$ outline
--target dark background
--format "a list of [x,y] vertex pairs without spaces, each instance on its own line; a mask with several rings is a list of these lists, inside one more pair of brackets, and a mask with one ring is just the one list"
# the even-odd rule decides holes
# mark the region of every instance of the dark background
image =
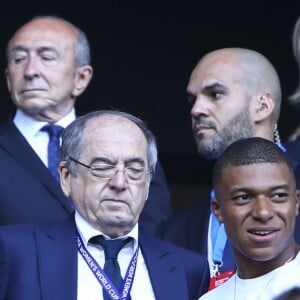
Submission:
[[11,116],[14,111],[7,92],[4,74],[5,64],[5,47],[11,35],[24,21],[38,14],[54,14],[65,18],[73,22],[86,32],[91,45],[94,76],[86,92],[78,99],[77,110],[79,114],[98,109],[114,107],[137,115],[146,120],[157,137],[160,158],[170,187],[176,209],[193,198],[201,191],[209,188],[212,163],[198,157],[191,129],[189,111],[185,96],[185,89],[191,71],[201,56],[212,49],[235,46],[250,48],[263,53],[274,65],[280,75],[283,92],[283,101],[279,127],[282,140],[286,140],[298,122],[299,110],[290,106],[286,100],[296,87],[298,77],[297,68],[292,52],[291,36],[293,27],[300,12],[300,4],[295,1],[286,1],[277,6],[261,2],[245,1],[236,2],[214,1],[121,1],[47,1],[27,1],[2,3],[0,15],[0,64],[1,72],[0,79],[1,119]]

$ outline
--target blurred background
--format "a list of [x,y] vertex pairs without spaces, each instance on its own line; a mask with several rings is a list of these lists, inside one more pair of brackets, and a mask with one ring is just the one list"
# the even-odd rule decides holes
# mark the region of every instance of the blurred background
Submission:
[[143,0],[95,1],[87,0],[78,2],[60,1],[10,1],[2,6],[0,13],[0,69],[0,95],[1,103],[0,118],[4,119],[12,115],[15,111],[8,94],[4,75],[5,63],[5,48],[9,38],[20,25],[37,14],[54,14],[65,18],[73,22],[86,32],[91,45],[94,76],[89,87],[77,102],[77,113],[82,114],[96,109],[109,108],[117,108],[134,114],[144,119],[157,136],[159,156],[167,178],[173,200],[175,211],[198,196],[200,192],[208,190],[210,185],[211,170],[213,162],[202,159],[198,156],[192,134],[190,117],[185,90],[191,71],[202,55],[213,49],[227,47],[244,47],[256,50],[263,54],[273,63],[279,74],[282,83],[283,95],[282,111],[279,124],[281,139],[285,141],[300,120],[300,110],[290,106],[286,100],[296,86],[298,79],[298,73],[292,50],[291,34],[297,18],[300,14],[300,4],[295,1],[286,1],[277,6],[253,1],[226,2],[210,1],[151,1]]

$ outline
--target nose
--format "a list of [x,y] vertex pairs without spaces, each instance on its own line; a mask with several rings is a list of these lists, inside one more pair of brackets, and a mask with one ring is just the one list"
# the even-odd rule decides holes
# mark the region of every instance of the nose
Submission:
[[110,188],[121,191],[126,189],[128,185],[128,183],[125,172],[125,168],[121,168],[123,169],[116,169],[115,173],[110,179],[108,183]]
[[193,119],[196,119],[200,117],[201,116],[208,116],[209,114],[209,107],[208,102],[205,98],[205,97],[201,95],[197,95],[193,105],[191,109],[191,115]]
[[25,77],[29,79],[31,79],[38,76],[39,74],[39,68],[37,60],[33,57],[29,57],[25,67],[24,74]]
[[256,219],[265,222],[269,220],[273,217],[274,213],[272,204],[268,197],[262,196],[258,197],[257,198],[254,202],[252,210],[252,216]]

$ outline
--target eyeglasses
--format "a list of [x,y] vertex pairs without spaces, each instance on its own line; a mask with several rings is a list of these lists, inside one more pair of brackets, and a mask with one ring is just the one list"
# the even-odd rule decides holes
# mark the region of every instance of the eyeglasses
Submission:
[[151,173],[149,170],[145,170],[140,164],[141,163],[133,162],[128,166],[124,166],[123,168],[119,169],[117,166],[101,162],[102,163],[95,163],[91,165],[87,165],[77,160],[72,157],[69,157],[70,160],[83,166],[89,169],[92,175],[103,180],[108,180],[112,178],[117,172],[124,172],[125,175],[128,182],[132,182],[134,183],[141,182],[145,181],[147,176]]

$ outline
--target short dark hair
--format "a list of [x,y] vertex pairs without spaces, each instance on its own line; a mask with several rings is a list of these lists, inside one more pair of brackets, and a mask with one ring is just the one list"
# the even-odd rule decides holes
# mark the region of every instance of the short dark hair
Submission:
[[292,161],[288,156],[278,145],[271,141],[258,137],[253,137],[249,138],[243,139],[237,141],[228,146],[216,162],[214,166],[213,173],[213,186],[215,187],[221,177],[222,170],[229,165],[238,166],[242,166],[254,164],[265,163],[281,163],[286,164],[294,175],[294,170]]

